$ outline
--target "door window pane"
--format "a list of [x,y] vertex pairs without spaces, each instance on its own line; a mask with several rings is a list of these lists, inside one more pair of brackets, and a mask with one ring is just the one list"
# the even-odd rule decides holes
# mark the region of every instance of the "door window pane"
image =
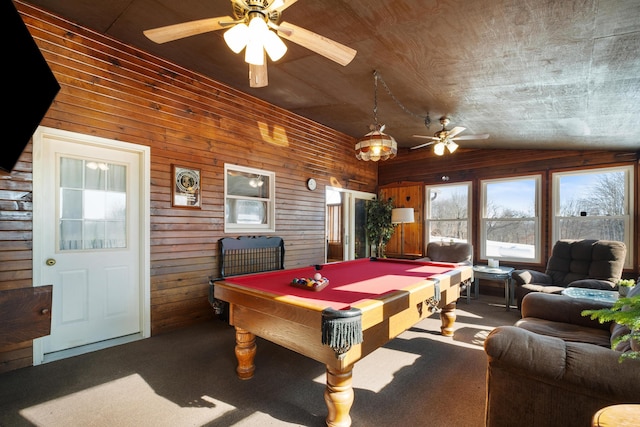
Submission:
[[126,248],[126,215],[127,205],[126,182],[126,166],[87,160],[64,158],[60,159],[59,220],[59,250],[68,250]]

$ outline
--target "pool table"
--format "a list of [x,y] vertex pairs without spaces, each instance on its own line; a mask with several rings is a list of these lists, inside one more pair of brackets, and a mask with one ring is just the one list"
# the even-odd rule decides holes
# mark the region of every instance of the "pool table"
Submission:
[[[469,286],[473,276],[472,267],[452,264],[390,259],[365,258],[356,260],[226,278],[214,283],[214,297],[229,304],[229,322],[236,330],[235,354],[238,362],[236,372],[240,379],[250,379],[255,371],[256,335],[325,364],[327,369],[324,397],[328,408],[327,425],[343,427],[351,425],[350,410],[354,397],[352,386],[352,370],[355,363],[434,312],[439,310],[442,321],[441,334],[452,337],[456,303],[462,283]],[[317,272],[329,282],[322,290],[292,286],[293,278],[314,278]]]

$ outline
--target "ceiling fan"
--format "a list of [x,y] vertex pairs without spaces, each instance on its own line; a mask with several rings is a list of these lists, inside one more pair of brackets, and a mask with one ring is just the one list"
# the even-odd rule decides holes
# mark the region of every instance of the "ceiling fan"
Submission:
[[489,134],[483,134],[456,136],[467,129],[464,127],[457,126],[450,130],[446,130],[446,127],[450,122],[449,118],[445,117],[441,117],[440,122],[442,125],[442,129],[434,134],[434,136],[417,135],[413,135],[414,137],[432,139],[432,141],[412,147],[410,149],[417,149],[434,144],[436,144],[434,148],[434,153],[440,156],[444,154],[446,148],[451,154],[458,148],[458,144],[454,141],[464,140],[485,139],[489,138]]
[[263,87],[268,85],[266,58],[267,53],[273,62],[282,57],[287,49],[281,37],[308,49],[344,66],[350,63],[356,54],[355,50],[318,34],[286,22],[280,22],[282,12],[298,0],[231,0],[233,16],[224,16],[191,21],[147,30],[142,33],[155,43],[164,43],[195,35],[227,28],[224,34],[224,39],[231,50],[238,54],[245,48],[245,60],[249,65],[249,73],[250,87]]

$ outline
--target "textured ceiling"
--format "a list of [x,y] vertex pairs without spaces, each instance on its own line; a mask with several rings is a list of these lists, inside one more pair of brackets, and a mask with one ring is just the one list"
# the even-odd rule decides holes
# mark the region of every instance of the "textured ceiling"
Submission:
[[[289,50],[278,63],[268,62],[269,87],[250,89],[247,64],[227,48],[220,30],[159,45],[145,38],[143,30],[204,18],[231,15],[231,3],[226,0],[28,0],[32,4],[97,31],[355,137],[363,136],[374,119],[374,69],[379,72],[384,83],[378,82],[378,120],[403,148],[427,142],[411,135],[431,135],[440,129],[438,119],[445,114],[451,118],[451,126],[465,126],[467,134],[490,133],[488,140],[461,141],[460,146],[473,147],[541,149],[587,149],[638,150],[640,146],[640,0],[299,0],[283,12],[283,19],[358,50],[355,58],[346,68],[286,40]],[[428,113],[432,123],[428,129],[423,122]]]

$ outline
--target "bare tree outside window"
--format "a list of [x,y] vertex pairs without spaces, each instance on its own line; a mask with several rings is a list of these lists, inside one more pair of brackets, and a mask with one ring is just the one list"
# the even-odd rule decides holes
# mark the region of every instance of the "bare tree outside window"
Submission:
[[626,230],[628,222],[630,201],[628,199],[629,192],[627,175],[628,171],[622,168],[617,170],[596,171],[592,170],[580,173],[560,174],[556,177],[555,186],[558,192],[559,207],[556,212],[557,239],[596,239],[625,241]]

